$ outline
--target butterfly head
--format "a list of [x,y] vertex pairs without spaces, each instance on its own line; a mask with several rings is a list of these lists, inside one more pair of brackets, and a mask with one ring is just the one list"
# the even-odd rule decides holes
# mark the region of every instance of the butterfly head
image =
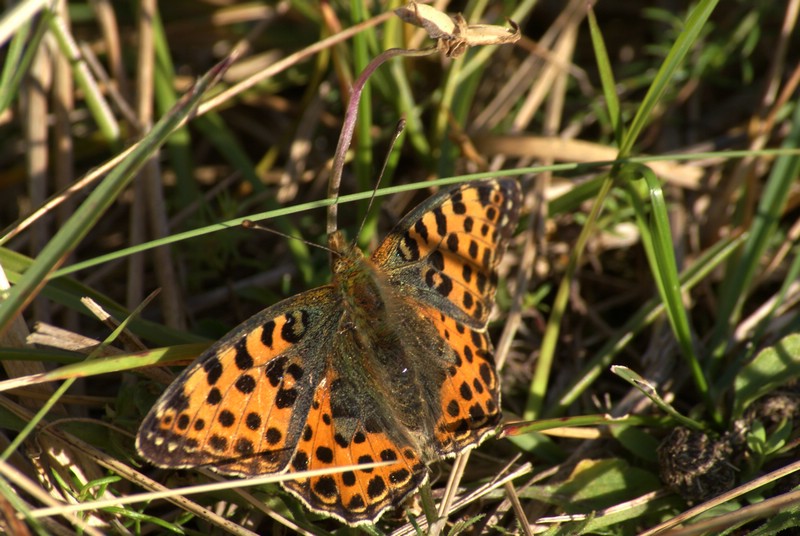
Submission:
[[354,242],[348,242],[340,230],[331,234],[329,241],[329,248],[332,254],[332,272],[335,278],[351,272],[362,264],[364,260],[364,254]]

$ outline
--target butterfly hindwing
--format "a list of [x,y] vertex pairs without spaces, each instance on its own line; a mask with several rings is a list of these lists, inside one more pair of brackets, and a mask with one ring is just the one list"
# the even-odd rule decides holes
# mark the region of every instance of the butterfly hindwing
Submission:
[[442,338],[449,343],[451,361],[438,360],[446,370],[446,379],[439,385],[438,400],[441,409],[434,430],[435,445],[440,456],[446,457],[478,445],[500,419],[500,400],[499,385],[493,357],[493,349],[486,330],[478,330],[448,317],[433,309],[423,309],[426,316],[432,319]]
[[[325,512],[351,524],[368,522],[418,488],[428,475],[416,449],[391,427],[392,423],[379,411],[371,412],[360,404],[369,403],[354,393],[351,385],[343,384],[332,370],[330,375],[316,391],[304,430],[291,464],[291,471],[305,471],[378,462],[395,462],[385,466],[341,472],[286,481],[283,486],[300,498],[312,509]],[[336,409],[338,404],[345,404],[346,408]]]

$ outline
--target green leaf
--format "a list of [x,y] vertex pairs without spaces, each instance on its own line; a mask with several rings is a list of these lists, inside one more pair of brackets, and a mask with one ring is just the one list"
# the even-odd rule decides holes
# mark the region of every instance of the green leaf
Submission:
[[800,334],[793,334],[784,338],[775,345],[763,350],[737,374],[734,384],[735,391],[734,398],[733,418],[736,419],[741,417],[745,410],[753,401],[800,376]]
[[569,498],[569,504],[565,506],[567,511],[577,513],[609,507],[647,492],[663,487],[660,481],[653,473],[633,467],[623,460],[619,459],[606,459],[602,460],[584,460],[579,462],[566,482],[553,488],[552,492]]
[[657,459],[656,450],[660,442],[649,432],[644,430],[640,427],[623,425],[617,426],[609,426],[608,429],[612,436],[627,450],[639,458],[652,463],[656,463]]

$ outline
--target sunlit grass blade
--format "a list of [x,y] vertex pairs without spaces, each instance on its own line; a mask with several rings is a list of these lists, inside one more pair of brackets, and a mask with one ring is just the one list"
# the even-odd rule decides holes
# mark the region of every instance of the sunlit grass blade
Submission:
[[706,428],[702,422],[688,418],[682,415],[670,404],[663,399],[653,385],[634,371],[626,367],[620,366],[613,366],[611,370],[615,374],[627,381],[646,396],[659,408],[666,414],[670,416],[678,423],[689,428],[702,431]]
[[[617,418],[600,414],[592,414],[561,418],[543,419],[530,422],[523,421],[510,423],[501,425],[497,436],[502,438],[562,428],[569,430],[571,437],[578,437],[582,435],[580,430],[572,430],[577,427],[609,426],[617,424],[636,425],[653,424],[654,420],[635,416],[628,416]],[[592,437],[599,437],[600,433],[595,433]]]
[[[208,343],[194,343],[153,349],[135,354],[85,360],[67,365],[36,375],[0,381],[0,392],[31,385],[99,375],[138,369],[146,366],[163,365],[169,365],[179,361],[189,362],[195,358],[208,347]],[[4,357],[10,359],[19,359],[27,354],[22,350],[4,352]],[[31,359],[35,359],[36,355],[30,355]],[[39,353],[40,360],[44,357]]]
[[20,86],[40,46],[47,29],[46,19],[52,15],[47,12],[36,22],[32,35],[29,21],[15,32],[5,59],[0,77],[0,112],[6,111],[18,94]]
[[13,5],[4,12],[0,18],[0,46],[4,46],[7,40],[16,34],[17,31],[26,24],[38,14],[47,11],[48,0],[30,0],[17,3]]

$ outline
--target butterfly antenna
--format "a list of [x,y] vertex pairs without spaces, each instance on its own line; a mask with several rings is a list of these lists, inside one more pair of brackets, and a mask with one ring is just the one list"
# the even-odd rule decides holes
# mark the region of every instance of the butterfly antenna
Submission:
[[246,229],[254,229],[275,234],[282,237],[293,240],[298,240],[309,246],[321,249],[335,256],[339,256],[339,253],[332,249],[326,246],[305,240],[304,238],[290,235],[269,227],[264,226],[251,220],[243,220],[240,225]]
[[401,118],[397,124],[393,135],[391,139],[389,148],[387,152],[379,175],[371,195],[369,199],[367,209],[355,237],[354,243],[358,241],[367,219],[366,215],[368,215],[370,211],[377,193],[381,181],[384,176],[388,163],[397,141],[404,130],[406,125],[405,119]]

